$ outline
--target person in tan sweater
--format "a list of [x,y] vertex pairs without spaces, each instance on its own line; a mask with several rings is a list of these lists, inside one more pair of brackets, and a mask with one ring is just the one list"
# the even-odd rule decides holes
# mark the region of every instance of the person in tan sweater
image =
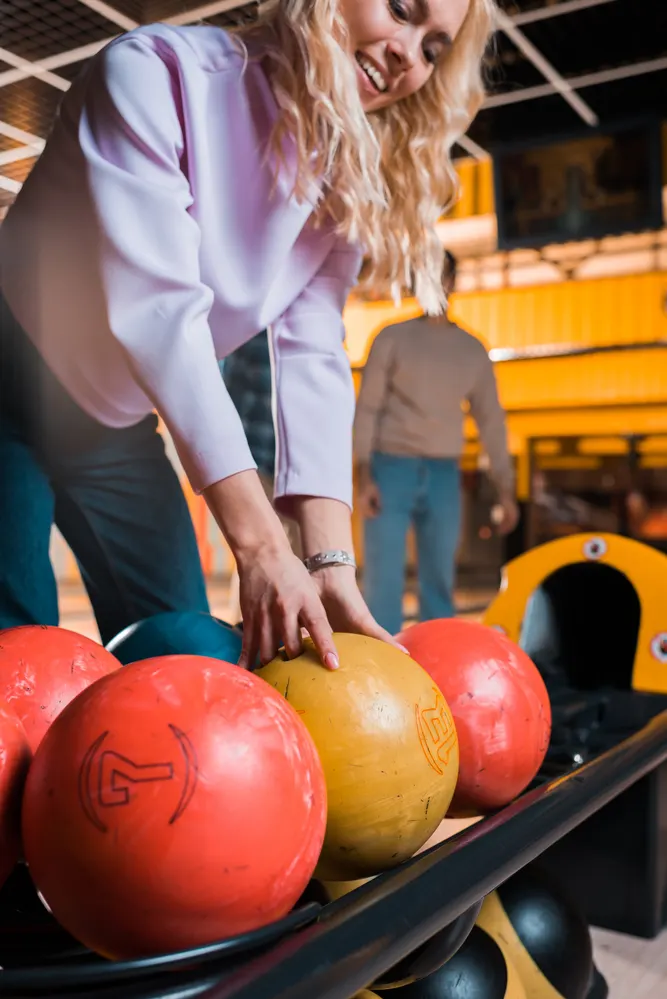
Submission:
[[[415,528],[421,620],[452,616],[456,553],[459,537],[461,500],[459,463],[463,444],[463,403],[467,401],[489,459],[490,472],[498,491],[500,515],[496,526],[500,533],[511,533],[518,521],[512,464],[507,445],[505,414],[500,404],[492,362],[482,342],[446,318],[431,319],[424,316],[384,328],[374,340],[364,371],[354,424],[354,448],[361,512],[364,519],[364,597],[376,620],[394,635],[401,629],[407,531],[411,522]],[[457,260],[447,252],[443,278],[448,295],[454,289]]]

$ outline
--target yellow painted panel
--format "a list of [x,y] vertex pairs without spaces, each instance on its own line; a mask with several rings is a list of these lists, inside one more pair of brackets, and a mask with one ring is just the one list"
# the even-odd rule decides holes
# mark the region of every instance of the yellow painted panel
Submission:
[[580,453],[613,455],[628,454],[628,442],[621,437],[591,437],[582,439],[579,443],[578,449]]
[[476,163],[472,161],[464,161],[457,167],[457,171],[461,187],[458,200],[447,217],[461,219],[470,217],[476,214]]
[[[507,419],[508,435],[511,452],[516,455],[524,450],[526,440],[531,437],[564,436],[590,436],[608,434],[661,435],[667,433],[667,405],[632,407],[628,406],[589,408],[581,407],[568,409],[535,411],[527,413],[509,413]],[[477,441],[477,431],[473,419],[467,418],[464,424],[464,434],[466,441]]]
[[522,624],[530,597],[549,575],[566,565],[597,560],[622,572],[634,586],[641,603],[641,618],[632,679],[632,689],[657,693],[667,693],[667,672],[665,668],[667,645],[667,612],[663,595],[667,586],[667,557],[653,548],[630,539],[608,534],[597,535],[582,534],[556,540],[535,548],[508,563],[503,570],[503,582],[498,594],[485,613],[484,624],[497,627],[515,642],[519,641]]
[[515,467],[516,469],[516,483],[517,499],[520,501],[527,501],[531,495],[532,484],[531,479],[531,465],[527,449],[524,447],[521,452],[516,457]]
[[480,215],[495,214],[495,204],[493,182],[493,162],[489,159],[478,163],[477,176],[477,199],[476,214]]
[[[451,316],[489,347],[522,350],[537,346],[607,346],[667,340],[667,272],[654,272],[645,274],[520,288],[513,288],[452,295]],[[382,327],[420,314],[420,307],[414,299],[406,299],[398,309],[390,301],[366,302],[350,299],[344,314],[347,350],[353,364],[364,364],[373,339]]]
[[643,454],[650,454],[658,452],[664,452],[667,448],[667,436],[656,435],[640,442],[638,448],[639,452]]
[[483,161],[465,160],[459,163],[456,168],[461,186],[460,198],[445,217],[460,219],[494,213],[495,209],[493,182],[493,164],[489,158]]
[[452,316],[466,328],[479,335],[493,348],[523,349],[538,345],[563,345],[594,346],[656,341],[667,338],[667,272],[653,272],[644,274],[517,288],[511,288],[455,295],[452,299]]
[[556,357],[497,363],[495,369],[500,398],[506,410],[529,409],[552,409],[567,406],[667,403],[667,348],[643,349],[566,357]]
[[537,454],[544,455],[552,455],[560,453],[561,448],[558,441],[541,440],[537,444],[535,450]]

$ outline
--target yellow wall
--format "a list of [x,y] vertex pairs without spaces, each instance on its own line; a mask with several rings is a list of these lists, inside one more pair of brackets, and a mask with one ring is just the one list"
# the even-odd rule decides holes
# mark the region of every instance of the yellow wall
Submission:
[[[537,346],[603,346],[667,340],[667,272],[657,272],[564,283],[452,295],[451,314],[456,321],[483,340],[489,347],[522,350]],[[365,303],[351,300],[344,314],[348,351],[353,365],[363,364],[373,338],[382,326],[419,314],[420,308],[411,298],[396,310],[390,302]]]
[[460,162],[457,167],[457,171],[461,187],[459,199],[450,211],[446,217],[458,219],[494,213],[495,207],[493,185],[493,165],[490,159],[478,162],[471,159]]
[[667,338],[667,313],[665,309],[667,294],[667,272],[654,272],[644,274],[565,282],[557,284],[479,292],[454,296],[452,302],[452,314],[463,326],[480,335],[492,347],[522,349],[538,345],[565,345],[592,346],[650,342]]
[[665,404],[667,400],[667,347],[641,349],[630,351],[622,350],[596,354],[496,363],[495,369],[501,400],[507,411],[533,409],[557,409],[590,406]]

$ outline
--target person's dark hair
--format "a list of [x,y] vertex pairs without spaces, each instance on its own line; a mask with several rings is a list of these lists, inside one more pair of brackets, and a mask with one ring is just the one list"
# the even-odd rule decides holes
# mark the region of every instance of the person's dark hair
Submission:
[[[455,281],[457,273],[457,259],[449,250],[445,249],[444,254],[443,265],[441,279],[443,286],[451,281]],[[414,276],[410,284],[411,293],[415,296]]]
[[450,250],[445,250],[442,277],[443,284],[455,280],[457,272],[457,260]]

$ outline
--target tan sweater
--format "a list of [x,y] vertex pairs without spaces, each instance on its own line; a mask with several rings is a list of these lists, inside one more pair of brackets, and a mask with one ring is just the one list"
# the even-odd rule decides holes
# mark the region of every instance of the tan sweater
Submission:
[[507,445],[505,415],[499,401],[493,365],[483,344],[473,336],[449,321],[433,323],[422,317],[384,328],[375,338],[365,368],[355,417],[355,459],[360,464],[367,463],[373,450],[396,455],[438,458],[460,457],[463,444],[463,403],[467,401],[489,459],[491,474],[499,490],[512,489],[513,471]]

